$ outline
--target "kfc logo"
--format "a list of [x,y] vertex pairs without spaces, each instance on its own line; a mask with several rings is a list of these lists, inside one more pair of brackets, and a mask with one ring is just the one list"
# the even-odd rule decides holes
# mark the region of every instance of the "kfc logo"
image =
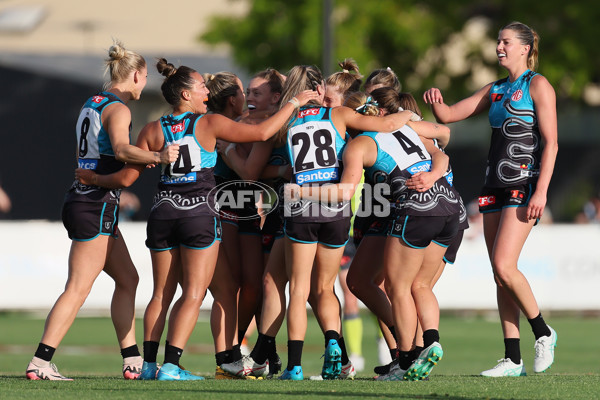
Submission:
[[312,115],[314,116],[318,115],[319,111],[319,109],[317,108],[308,108],[310,109],[301,110],[299,113],[298,118],[302,118],[306,116]]
[[171,132],[174,133],[183,132],[185,128],[185,123],[183,122],[180,123],[175,125],[174,124],[171,128]]
[[521,89],[519,89],[512,95],[511,100],[513,101],[517,101],[521,100],[523,93]]
[[482,207],[495,204],[496,200],[495,196],[482,196],[480,197],[479,198],[479,206]]

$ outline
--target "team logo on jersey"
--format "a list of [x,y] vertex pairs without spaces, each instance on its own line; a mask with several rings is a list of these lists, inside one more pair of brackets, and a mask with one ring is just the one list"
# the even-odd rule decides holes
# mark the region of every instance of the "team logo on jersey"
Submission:
[[493,196],[480,196],[479,199],[479,206],[482,207],[483,207],[496,204],[496,197],[492,195]]
[[521,89],[520,89],[516,91],[515,92],[511,97],[511,100],[514,101],[518,101],[522,99],[523,93]]
[[179,132],[183,132],[185,129],[185,124],[186,123],[182,122],[175,125],[171,126],[171,132],[174,134]]
[[319,108],[308,108],[310,109],[305,109],[300,111],[298,115],[298,118],[302,118],[310,115],[315,116],[319,114]]
[[503,93],[492,93],[491,96],[492,102],[494,102],[501,101],[501,100],[503,97]]
[[229,210],[237,216],[237,220],[257,220],[258,224],[260,217],[265,216],[275,210],[279,203],[279,198],[274,189],[263,183],[255,181],[236,180],[223,183],[214,187],[209,193],[209,197],[215,196],[215,205],[208,203],[212,211],[220,215],[225,219],[230,219],[230,215],[224,211],[219,211],[224,208]]
[[112,222],[105,222],[104,225],[106,230],[109,230],[111,228]]
[[93,96],[92,99],[92,101],[98,104],[102,102],[106,97],[102,96]]

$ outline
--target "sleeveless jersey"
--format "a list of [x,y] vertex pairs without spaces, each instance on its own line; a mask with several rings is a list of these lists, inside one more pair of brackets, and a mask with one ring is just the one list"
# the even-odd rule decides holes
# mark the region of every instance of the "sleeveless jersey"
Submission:
[[386,133],[368,132],[363,134],[374,140],[377,145],[378,151],[376,160],[373,166],[365,170],[365,178],[366,182],[387,183],[390,187],[389,199],[396,215],[437,216],[447,216],[460,212],[459,196],[452,184],[451,180],[447,179],[448,175],[437,180],[429,190],[421,193],[407,188],[404,182],[417,172],[428,172],[431,168],[431,156],[414,130],[407,126],[404,126],[392,133]]
[[[116,160],[109,136],[102,124],[102,113],[106,106],[116,103],[124,103],[115,95],[109,92],[100,92],[87,100],[81,110],[76,127],[76,134],[78,146],[78,167],[92,170],[96,173],[102,175],[110,174],[119,170],[123,167],[124,163]],[[106,202],[118,204],[121,189],[107,189],[92,185],[84,185],[75,180],[66,196],[66,201],[99,202]]]
[[207,151],[196,140],[195,131],[196,121],[203,116],[189,112],[177,116],[171,115],[159,118],[166,146],[174,144],[179,144],[179,157],[175,162],[162,166],[161,174],[150,217],[156,219],[169,219],[208,214],[213,215],[216,208],[213,197],[209,198],[209,192],[216,186],[213,172],[216,161],[216,151]]
[[541,139],[536,116],[535,107],[530,94],[530,85],[532,78],[538,73],[528,70],[512,83],[506,78],[496,81],[490,89],[490,102],[489,119],[492,130],[491,144],[488,156],[485,181],[485,187],[506,187],[537,182],[541,157]]
[[[299,185],[310,185],[319,186],[330,183],[339,183],[342,171],[341,157],[346,143],[333,124],[330,117],[331,108],[310,106],[301,108],[296,119],[292,122],[287,135],[287,149],[293,172],[293,182]],[[292,218],[298,222],[327,222],[339,220],[351,216],[350,202],[342,202],[331,204],[302,200],[296,203],[285,205],[285,215]]]

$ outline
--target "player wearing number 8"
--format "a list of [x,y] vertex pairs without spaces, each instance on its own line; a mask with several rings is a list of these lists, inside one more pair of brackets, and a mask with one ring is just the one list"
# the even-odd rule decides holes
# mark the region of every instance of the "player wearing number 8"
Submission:
[[[173,113],[147,124],[140,133],[137,144],[142,149],[157,151],[170,144],[180,145],[180,156],[175,162],[164,163],[153,208],[148,222],[146,246],[150,248],[153,268],[154,292],[145,314],[145,340],[144,345],[145,367],[141,377],[153,378],[151,371],[156,371],[156,354],[167,311],[179,280],[182,288],[182,294],[175,304],[170,315],[164,363],[157,376],[158,380],[195,380],[199,378],[179,368],[179,361],[186,343],[195,326],[203,299],[214,273],[219,248],[220,222],[208,206],[210,190],[215,186],[213,173],[216,157],[215,148],[217,139],[242,142],[249,142],[267,139],[275,133],[292,113],[294,107],[289,105],[270,118],[257,125],[239,124],[222,115],[216,114],[204,115],[207,110],[206,102],[209,92],[202,77],[197,71],[185,66],[176,67],[163,58],[157,62],[157,69],[165,78],[161,88],[166,101],[173,106]],[[79,179],[96,179],[99,185],[106,187],[121,187],[131,185],[144,168],[129,166],[115,174],[90,176],[82,174]],[[302,104],[316,96],[311,90],[297,95],[297,101]],[[238,90],[243,90],[240,82]],[[87,171],[77,170],[81,174]]]
[[[97,185],[97,180],[85,182],[75,181],[66,196],[62,216],[64,224],[72,241],[69,259],[69,273],[66,287],[48,316],[42,338],[34,357],[27,368],[26,375],[28,379],[66,380],[50,362],[55,351],[70,327],[79,309],[84,302],[97,276],[104,270],[115,282],[111,313],[123,359],[123,374],[126,379],[134,379],[140,372],[142,361],[136,344],[134,326],[135,293],[138,281],[138,276],[118,227],[119,197],[120,191],[106,189]],[[103,176],[122,169],[125,162],[144,165],[174,161],[177,157],[177,149],[165,149],[161,152],[145,151],[129,144],[129,132],[131,124],[131,114],[127,104],[130,100],[138,100],[146,84],[147,69],[145,60],[139,55],[126,49],[117,40],[109,51],[109,57],[106,61],[111,80],[105,90],[89,98],[82,108],[76,127],[78,147],[78,166],[94,176]]]

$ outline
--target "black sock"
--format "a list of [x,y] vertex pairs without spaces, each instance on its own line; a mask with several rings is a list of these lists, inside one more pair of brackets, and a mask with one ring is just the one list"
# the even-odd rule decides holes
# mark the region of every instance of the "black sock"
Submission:
[[241,360],[242,356],[241,350],[240,348],[240,344],[237,344],[232,347],[232,362],[238,361]]
[[348,364],[349,360],[348,354],[347,351],[345,344],[345,341],[343,337],[339,337],[338,342],[339,345],[341,349],[341,364],[344,365]]
[[416,360],[419,356],[422,351],[423,351],[424,347],[420,346],[416,346],[411,352],[413,353],[413,360]]
[[137,344],[121,349],[121,352],[122,358],[126,358],[131,357],[140,356],[139,348],[138,348]]
[[396,332],[395,331],[395,327],[393,326],[388,326],[388,328],[390,331],[395,341],[397,342]]
[[398,357],[399,365],[402,370],[408,370],[408,369],[413,362],[412,358],[411,357],[411,351],[398,351]]
[[435,329],[430,329],[425,331],[424,330],[423,336],[424,344],[424,348],[426,348],[433,344],[435,342],[439,342],[439,331]]
[[297,366],[301,366],[301,360],[302,352],[304,341],[298,340],[288,340],[288,362],[287,367],[288,371],[291,371],[293,367]]
[[50,362],[51,361],[56,349],[50,346],[44,344],[40,342],[34,356],[43,360],[46,361]]
[[394,360],[398,358],[398,349],[396,348],[392,349],[389,349],[392,360]]
[[339,340],[339,333],[333,330],[329,330],[325,332],[325,346],[326,348],[328,344],[331,339],[338,340]]
[[144,360],[147,362],[156,362],[158,352],[159,348],[159,343],[154,341],[145,341],[143,342],[143,346]]
[[227,351],[223,351],[215,354],[215,358],[217,366],[221,366],[222,364],[227,363],[227,359],[229,355],[230,356],[231,353]]
[[528,319],[534,334],[536,340],[543,336],[550,336],[551,334],[550,330],[544,320],[540,312],[538,316],[532,319]]
[[168,344],[165,347],[165,356],[164,363],[170,363],[175,365],[179,365],[179,362],[183,351],[184,350]]
[[521,364],[520,342],[520,338],[504,338],[505,350],[505,358],[510,359],[513,363],[517,364]]
[[276,352],[275,341],[275,337],[264,335],[259,333],[258,338],[256,344],[250,354],[250,355],[254,361],[262,365],[268,358],[273,357]]

